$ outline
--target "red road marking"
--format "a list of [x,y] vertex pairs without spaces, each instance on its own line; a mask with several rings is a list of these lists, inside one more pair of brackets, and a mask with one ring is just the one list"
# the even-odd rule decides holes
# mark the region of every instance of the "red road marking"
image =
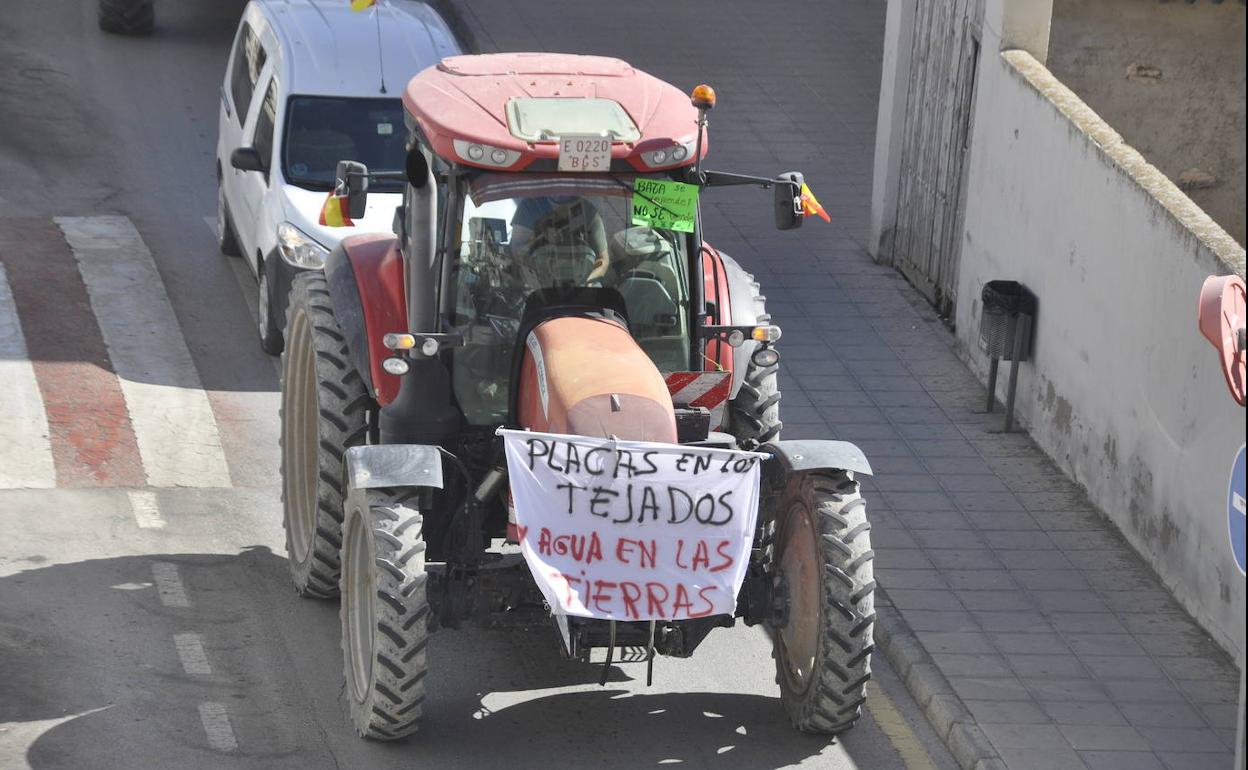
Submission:
[[124,398],[111,363],[75,259],[59,228],[49,220],[11,219],[0,222],[0,258],[5,264],[27,347],[46,410],[58,487],[141,486],[147,482]]

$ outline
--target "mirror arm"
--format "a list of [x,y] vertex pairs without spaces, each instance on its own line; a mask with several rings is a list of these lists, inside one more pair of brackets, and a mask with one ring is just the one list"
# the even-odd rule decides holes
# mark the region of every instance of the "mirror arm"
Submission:
[[717,186],[733,186],[756,185],[763,189],[769,189],[774,186],[777,180],[771,178],[717,171],[706,171],[701,174],[702,178],[701,184],[708,187]]

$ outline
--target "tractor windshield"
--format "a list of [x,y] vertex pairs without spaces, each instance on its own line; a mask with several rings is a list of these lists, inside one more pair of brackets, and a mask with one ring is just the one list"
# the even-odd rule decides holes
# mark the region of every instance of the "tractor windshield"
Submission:
[[470,181],[457,208],[458,266],[453,279],[452,325],[464,336],[465,345],[454,352],[453,379],[456,396],[470,424],[495,424],[507,417],[513,350],[527,296],[540,289],[597,286],[617,291],[623,300],[633,336],[662,372],[687,371],[690,365],[690,302],[688,286],[688,234],[631,224],[632,175],[591,175],[480,174]]

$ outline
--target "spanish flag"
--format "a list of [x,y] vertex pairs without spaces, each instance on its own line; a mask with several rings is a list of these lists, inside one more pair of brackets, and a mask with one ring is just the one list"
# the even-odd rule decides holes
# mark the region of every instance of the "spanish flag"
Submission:
[[350,0],[352,11],[363,11],[371,7],[376,4],[376,0]]
[[328,195],[321,212],[319,220],[319,225],[333,227],[350,227],[355,225],[349,215],[348,199],[346,195],[338,195],[332,190]]
[[803,183],[800,190],[800,200],[804,215],[807,216],[817,215],[826,222],[830,223],[831,219],[807,185]]

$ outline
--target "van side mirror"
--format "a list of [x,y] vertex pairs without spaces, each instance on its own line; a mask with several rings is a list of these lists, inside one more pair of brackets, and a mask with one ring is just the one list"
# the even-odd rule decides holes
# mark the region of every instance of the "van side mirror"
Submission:
[[801,203],[801,188],[804,183],[804,175],[799,172],[785,172],[776,178],[773,186],[775,223],[777,230],[789,230],[801,227],[804,221],[804,215]]
[[257,150],[253,147],[239,147],[232,151],[230,157],[230,163],[233,168],[243,171],[251,171],[266,172],[267,170],[264,161]]
[[345,191],[348,202],[349,216],[353,219],[362,218],[366,211],[369,181],[368,169],[365,164],[349,160],[342,160],[337,163],[335,175],[337,188],[340,193]]

